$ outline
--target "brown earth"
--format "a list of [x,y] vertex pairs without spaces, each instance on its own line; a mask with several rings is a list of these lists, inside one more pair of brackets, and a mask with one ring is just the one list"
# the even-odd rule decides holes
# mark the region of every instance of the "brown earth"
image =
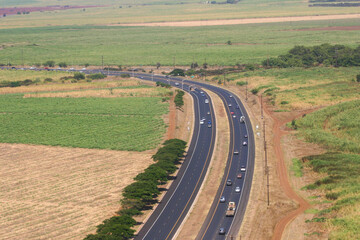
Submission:
[[332,15],[310,16],[286,17],[257,18],[239,19],[210,20],[200,21],[191,21],[169,22],[163,22],[141,23],[117,24],[110,24],[110,26],[150,26],[148,27],[157,26],[161,26],[184,27],[203,26],[226,25],[246,24],[261,23],[284,22],[308,21],[320,20],[341,19],[345,19],[360,18],[360,14],[347,14],[345,15]]
[[223,103],[217,95],[208,90],[207,91],[213,103],[216,121],[217,122],[216,135],[217,136],[214,149],[213,156],[210,163],[209,168],[200,191],[184,221],[177,233],[176,239],[195,239],[207,215],[221,181],[223,175],[229,148],[229,138],[230,140],[229,126]]
[[38,12],[47,11],[64,10],[80,8],[89,8],[100,7],[104,7],[104,5],[91,5],[77,6],[73,6],[67,5],[65,6],[56,6],[36,7],[22,7],[4,8],[0,8],[0,15],[6,14],[7,15],[14,15],[18,13],[19,11],[20,13],[27,12]]
[[119,208],[119,203],[122,189],[133,181],[133,177],[144,170],[151,162],[151,152],[124,152],[116,151],[27,145],[23,144],[5,144],[1,143],[0,148],[0,231],[1,239],[78,239],[82,239],[88,234],[93,233],[96,226],[106,219],[114,215]]

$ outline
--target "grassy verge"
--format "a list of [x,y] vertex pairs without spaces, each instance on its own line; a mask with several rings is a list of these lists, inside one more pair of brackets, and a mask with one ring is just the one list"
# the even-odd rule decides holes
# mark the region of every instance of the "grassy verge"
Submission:
[[293,158],[292,161],[291,171],[293,172],[296,177],[302,177],[303,175],[302,169],[303,167],[299,159],[295,158]]
[[327,176],[305,187],[309,190],[316,189],[323,191],[326,199],[332,203],[331,206],[320,211],[311,221],[318,222],[327,222],[327,228],[331,230],[330,235],[330,239],[359,239],[360,235],[358,228],[360,221],[359,213],[360,205],[360,178],[359,174],[360,170],[360,125],[359,121],[360,111],[360,100],[356,100],[329,107],[308,115],[301,119],[296,121],[296,125],[300,131],[299,134],[309,141],[320,144],[330,150],[326,154],[305,157],[303,160],[315,171],[326,175]]

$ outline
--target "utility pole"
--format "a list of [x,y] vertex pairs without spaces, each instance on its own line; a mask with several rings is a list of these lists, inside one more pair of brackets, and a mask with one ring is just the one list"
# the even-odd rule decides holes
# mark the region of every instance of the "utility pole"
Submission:
[[102,71],[104,68],[104,56],[102,54]]
[[265,173],[267,177],[267,203],[268,207],[270,205],[269,192],[269,170],[267,158],[267,152],[266,137],[265,132],[266,134],[266,129],[265,120],[263,123],[264,144],[265,160]]
[[173,59],[173,67],[175,70],[176,60],[176,56],[174,56]]
[[223,74],[224,76],[224,86],[226,83],[226,74],[225,69]]
[[246,99],[244,100],[248,101],[248,81],[246,81]]
[[260,97],[261,97],[261,118],[263,119],[264,118],[263,115],[263,106],[262,93]]
[[22,58],[22,65],[24,68],[24,52],[22,48],[21,52]]
[[154,72],[152,70],[152,81],[154,81]]

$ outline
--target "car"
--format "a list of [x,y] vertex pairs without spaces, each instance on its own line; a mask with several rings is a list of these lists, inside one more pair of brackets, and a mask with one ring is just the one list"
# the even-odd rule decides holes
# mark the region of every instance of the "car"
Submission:
[[202,117],[201,120],[205,121],[207,119],[204,117]]
[[247,146],[247,142],[245,140],[243,143],[243,146]]
[[86,70],[86,68],[82,68],[82,70]]
[[204,94],[204,92],[202,91],[199,92],[202,94]]
[[221,227],[219,230],[219,235],[225,235],[226,231],[224,230],[226,229]]
[[179,83],[177,82],[175,82],[175,86],[179,86]]
[[238,149],[237,151],[236,149],[234,152],[234,155],[238,155],[239,153]]
[[241,172],[245,172],[246,170],[245,166],[243,164],[240,169]]
[[225,196],[221,196],[220,199],[220,203],[224,203],[226,201]]
[[210,115],[210,111],[208,111],[207,114]]
[[230,112],[231,115],[234,115],[234,112]]
[[226,183],[227,186],[231,186],[232,184],[232,183],[231,179],[228,179]]
[[200,120],[200,123],[201,125],[205,123],[204,122],[203,120]]
[[237,176],[238,179],[242,179],[242,173],[239,173]]
[[201,96],[205,97],[205,94],[203,93],[202,92]]
[[[144,79],[144,77],[142,76],[140,76],[140,79]],[[176,84],[175,83],[175,85],[176,85]]]
[[236,118],[236,115],[233,115],[233,118]]
[[237,193],[240,193],[241,189],[238,185],[235,189],[236,194]]
[[205,99],[205,103],[208,104],[209,102],[209,100],[207,99]]
[[69,68],[70,71],[76,70],[73,68]]
[[240,122],[243,123],[245,122],[245,117],[244,116],[240,116]]
[[59,67],[58,66],[57,70],[61,70],[63,68]]
[[12,68],[11,66],[11,69],[15,69],[17,68],[13,66]]
[[231,102],[230,104],[228,104],[229,107],[233,107],[232,106]]
[[167,76],[166,74],[165,78],[169,78],[168,74]]
[[210,124],[208,124],[208,128],[211,128],[213,126]]
[[28,68],[31,70],[35,70],[37,68],[33,67]]
[[232,98],[234,96],[230,95],[229,97]]
[[236,109],[239,109],[239,105],[236,105]]
[[244,138],[248,138],[248,135],[244,135]]
[[212,123],[211,120],[208,120],[208,124],[211,124]]

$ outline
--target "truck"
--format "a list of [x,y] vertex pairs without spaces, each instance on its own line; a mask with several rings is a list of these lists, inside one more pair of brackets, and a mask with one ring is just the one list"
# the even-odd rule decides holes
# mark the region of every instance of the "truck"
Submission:
[[234,216],[235,214],[236,206],[235,202],[229,202],[228,207],[226,212],[226,216]]

